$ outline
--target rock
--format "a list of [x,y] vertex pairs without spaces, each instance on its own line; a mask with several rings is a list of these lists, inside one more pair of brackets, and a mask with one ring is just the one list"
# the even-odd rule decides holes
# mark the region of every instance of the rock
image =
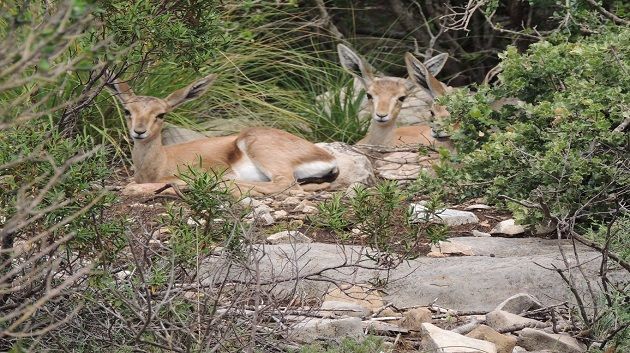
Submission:
[[288,212],[287,212],[283,210],[277,210],[279,211],[274,211],[273,214],[274,219],[279,220],[284,219],[288,217]]
[[409,330],[401,327],[394,324],[376,320],[370,320],[366,321],[363,321],[362,324],[364,331],[370,332],[370,334],[397,334],[399,333],[404,334],[408,334]]
[[494,343],[467,337],[453,332],[441,329],[429,323],[423,323],[421,326],[421,331],[423,348],[428,351],[437,352],[447,352],[458,353],[473,352],[477,353],[481,352],[488,353],[497,353],[497,349]]
[[[434,215],[430,215],[428,220],[433,221],[451,226],[454,226],[466,224],[479,223],[479,220],[475,214],[471,212],[451,209],[444,209]],[[414,222],[424,222],[427,215],[427,208],[420,204],[411,204],[410,206],[413,214]]]
[[516,225],[514,219],[509,219],[501,222],[496,225],[490,232],[491,235],[498,234],[512,236],[523,234],[525,231],[525,227],[521,225]]
[[432,258],[444,258],[449,256],[446,254],[444,254],[438,251],[439,252],[434,252],[432,251],[426,254],[428,255],[425,256]]
[[523,353],[527,352],[527,350],[519,346],[515,346],[513,349],[512,353]]
[[309,318],[301,322],[296,323],[292,328],[290,336],[293,340],[304,343],[310,343],[319,339],[332,339],[336,340],[348,337],[357,338],[363,336],[362,322],[360,318],[351,317],[349,318],[336,319],[316,318]]
[[171,232],[170,228],[166,227],[160,227],[160,228],[156,230],[152,233],[152,237],[153,239],[164,240],[168,238],[171,234]]
[[375,177],[372,165],[369,159],[364,155],[356,151],[352,146],[339,142],[331,143],[318,143],[317,146],[324,148],[336,158],[339,170],[339,174],[336,180],[331,183],[330,190],[344,190],[349,186],[357,183],[365,185],[372,185],[375,181]]
[[297,205],[300,203],[300,199],[296,197],[292,196],[289,196],[282,201],[282,204],[285,205],[290,206]]
[[264,225],[272,225],[275,221],[272,215],[271,216],[271,211],[272,209],[268,206],[264,204],[263,204],[254,208],[253,213],[254,218],[258,221],[262,223]]
[[365,317],[371,314],[371,310],[359,304],[355,303],[348,302],[342,301],[328,300],[323,302],[320,309],[325,313],[333,313],[339,315],[354,317]]
[[319,212],[319,211],[312,202],[308,201],[301,201],[293,210],[293,212],[300,212],[306,214],[315,214]]
[[188,217],[187,221],[187,225],[195,227],[198,226],[203,226],[208,222],[204,219],[195,219],[191,217]]
[[419,154],[411,152],[395,152],[384,155],[382,159],[375,161],[374,166],[379,176],[385,179],[392,180],[403,180],[416,179],[419,175],[422,168],[419,164]]
[[499,304],[495,310],[500,310],[508,312],[514,314],[520,314],[528,311],[542,308],[543,306],[538,299],[526,293],[519,293],[512,296]]
[[486,315],[486,321],[487,325],[498,331],[504,330],[516,326],[527,325],[527,327],[545,327],[546,325],[539,321],[522,317],[505,311],[498,310],[494,310]]
[[391,309],[391,308],[387,308],[383,310],[376,316],[379,317],[402,317],[402,314]]
[[250,197],[245,197],[239,201],[240,204],[245,207],[250,207],[255,208],[259,206],[263,205],[263,203],[257,200]]
[[385,304],[381,296],[378,292],[370,290],[366,287],[358,285],[344,285],[340,286],[336,286],[324,296],[324,301],[337,301],[357,304],[370,310],[370,312],[374,312],[385,306]]
[[466,210],[477,210],[481,209],[483,210],[488,209],[492,209],[492,207],[484,204],[475,204],[465,207]]
[[282,231],[271,235],[267,237],[267,242],[271,244],[278,244],[299,243],[309,243],[313,241],[308,237],[302,233],[298,231]]
[[495,343],[498,353],[511,353],[516,345],[517,341],[516,337],[512,336],[508,336],[497,332],[489,326],[484,325],[480,325],[465,336],[469,337]]
[[410,309],[403,313],[403,317],[400,324],[404,328],[414,331],[420,331],[423,323],[432,323],[432,312],[427,308],[421,307]]
[[148,248],[154,252],[158,252],[164,247],[162,242],[160,240],[156,239],[150,239],[148,243]]
[[[349,268],[326,271],[326,276],[338,283],[367,283],[375,278],[387,278],[389,282],[383,299],[397,307],[423,306],[436,300],[439,306],[465,311],[476,310],[492,311],[503,301],[516,293],[526,292],[540,299],[543,305],[547,306],[575,300],[557,274],[542,267],[563,266],[563,260],[559,253],[560,246],[571,263],[575,263],[572,241],[568,239],[515,238],[495,237],[485,238],[467,237],[456,237],[451,240],[471,247],[476,255],[444,258],[431,258],[422,256],[405,262],[393,269],[379,270],[370,267],[379,267],[364,257],[366,250],[363,246],[311,243],[268,245],[254,245],[261,248],[260,272],[263,279],[269,281],[280,278],[290,278],[290,273],[306,274],[345,264],[352,264],[360,258],[368,268]],[[588,280],[598,280],[601,256],[599,252],[582,245],[575,244]],[[330,282],[304,280],[300,292],[311,297],[322,298],[330,289]],[[213,257],[206,259],[200,266],[199,277],[212,278],[224,260]],[[611,281],[627,281],[627,272],[611,268],[609,274]],[[285,282],[275,285],[278,292],[294,290],[295,283]],[[579,292],[587,291],[584,281],[578,281],[575,286]],[[287,229],[297,229],[302,221],[291,221]],[[234,277],[250,269],[234,271]],[[202,284],[213,285],[212,280],[203,280]]]
[[548,350],[559,353],[581,353],[586,351],[586,346],[567,334],[551,334],[543,331],[530,328],[524,328],[519,334],[518,341],[518,345],[524,348],[528,351],[544,350]]
[[433,244],[431,247],[431,253],[440,253],[446,255],[454,255],[473,256],[474,254],[471,247],[454,241],[439,241],[438,244]]
[[492,234],[483,232],[476,230],[472,230],[471,233],[474,237],[491,237],[491,235]]

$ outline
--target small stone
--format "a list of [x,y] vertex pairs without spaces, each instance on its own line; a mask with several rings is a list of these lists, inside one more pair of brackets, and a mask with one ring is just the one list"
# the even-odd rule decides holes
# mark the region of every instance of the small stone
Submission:
[[380,313],[376,316],[379,317],[402,317],[402,314],[393,310],[390,308],[385,308],[384,310],[380,311]]
[[292,328],[290,336],[294,340],[303,343],[310,343],[319,339],[332,339],[336,340],[348,337],[353,338],[358,338],[364,336],[361,319],[356,317],[350,317],[339,319],[317,318],[309,318],[301,322],[296,323]]
[[164,247],[161,241],[157,239],[150,239],[148,243],[148,248],[154,252],[157,252]]
[[289,213],[283,210],[273,211],[273,217],[277,220],[286,219]]
[[526,325],[530,327],[545,327],[546,325],[539,321],[522,317],[508,312],[506,311],[496,310],[486,314],[486,324],[496,330],[499,331],[505,330],[510,328],[516,326]]
[[581,353],[586,351],[586,346],[567,334],[555,334],[547,333],[543,331],[530,328],[524,328],[519,334],[518,341],[518,345],[524,348],[528,351],[550,350],[559,353]]
[[444,258],[449,256],[447,255],[442,253],[438,251],[439,252],[430,251],[432,252],[427,253],[426,257],[437,258]]
[[171,233],[171,232],[170,228],[166,227],[161,227],[153,232],[151,237],[155,239],[163,240],[167,238]]
[[468,206],[464,209],[469,210],[480,210],[492,209],[492,207],[484,204],[475,204]]
[[123,271],[116,272],[115,276],[116,276],[117,279],[123,281],[123,280],[127,280],[132,274],[132,272],[127,270],[123,270]]
[[282,201],[283,206],[284,205],[290,206],[294,205],[298,205],[300,203],[300,199],[299,199],[296,197],[291,196],[286,198]]
[[465,336],[469,337],[479,339],[494,343],[496,345],[498,353],[511,353],[516,345],[517,341],[516,337],[504,335],[499,333],[490,327],[485,325],[480,325]]
[[527,350],[519,346],[515,346],[512,351],[512,353],[526,353],[527,351]]
[[518,293],[499,304],[495,310],[502,310],[514,314],[520,314],[528,311],[542,308],[543,306],[541,302],[533,296],[526,293]]
[[490,232],[491,235],[498,234],[512,236],[523,234],[525,231],[525,227],[521,225],[516,225],[514,219],[509,219],[501,222],[496,225]]
[[477,353],[481,352],[488,353],[497,353],[497,349],[494,343],[467,337],[454,332],[441,329],[429,323],[423,323],[421,326],[421,332],[423,348],[428,351],[435,352],[462,353],[473,352]]
[[342,301],[327,300],[323,302],[320,309],[325,312],[322,314],[326,315],[326,312],[333,313],[337,315],[347,316],[352,317],[365,317],[371,314],[371,310],[361,305],[360,304]]
[[386,305],[381,296],[377,291],[370,290],[366,287],[357,285],[352,285],[348,286],[341,286],[341,288],[336,286],[324,296],[324,301],[340,301],[358,304],[369,309],[372,313]]
[[259,206],[263,204],[261,202],[250,197],[245,197],[239,201],[240,204],[245,207],[250,207],[254,208]]
[[190,216],[187,220],[187,225],[192,226],[203,226],[207,223],[205,219],[194,219],[191,217]]
[[472,230],[471,233],[474,237],[491,237],[491,235],[492,234],[483,232],[476,230]]
[[308,237],[302,233],[298,231],[283,231],[271,235],[267,238],[267,242],[271,244],[276,244],[297,243],[309,243],[313,241]]
[[439,241],[438,244],[431,245],[431,253],[440,253],[445,255],[466,256],[473,256],[474,254],[471,247],[469,246],[452,241]]
[[[471,212],[451,209],[446,209],[437,211],[440,211],[434,215],[429,216],[428,220],[451,226],[479,223],[479,220],[475,214]],[[424,222],[426,218],[427,210],[425,206],[418,204],[411,204],[411,208],[415,222]]]
[[258,216],[261,214],[265,213],[269,213],[272,211],[271,207],[268,206],[264,204],[260,204],[253,209],[253,212],[254,216]]
[[432,323],[432,314],[430,310],[426,308],[422,307],[411,309],[403,313],[403,318],[401,321],[401,327],[414,331],[420,331],[423,323]]
[[307,201],[303,201],[297,205],[293,210],[295,212],[300,212],[306,214],[315,214],[319,211],[312,202]]

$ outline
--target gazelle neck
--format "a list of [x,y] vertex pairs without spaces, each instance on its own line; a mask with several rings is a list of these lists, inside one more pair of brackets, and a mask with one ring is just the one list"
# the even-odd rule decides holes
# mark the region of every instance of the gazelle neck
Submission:
[[395,119],[391,119],[391,120],[384,124],[382,123],[378,123],[372,120],[366,136],[361,142],[364,144],[372,145],[387,146],[394,140],[395,136],[395,132],[396,126]]
[[132,152],[132,159],[135,171],[134,174],[134,178],[137,183],[157,182],[166,175],[159,175],[165,169],[163,168],[167,163],[168,156],[162,142],[161,132],[153,135],[143,140],[135,140]]

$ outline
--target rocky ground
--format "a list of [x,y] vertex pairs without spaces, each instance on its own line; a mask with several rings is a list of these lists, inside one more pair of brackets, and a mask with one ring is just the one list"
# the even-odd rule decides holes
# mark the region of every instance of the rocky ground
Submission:
[[[579,332],[568,306],[575,299],[553,269],[574,265],[577,255],[585,265],[582,270],[591,278],[596,278],[601,254],[584,247],[576,247],[567,240],[544,239],[545,229],[530,232],[513,221],[511,215],[479,202],[450,206],[428,220],[450,226],[450,240],[431,245],[425,240],[423,252],[415,259],[390,267],[374,262],[367,247],[359,241],[341,242],[335,234],[309,225],[309,217],[318,213],[317,204],[332,197],[331,192],[308,193],[292,190],[272,197],[242,199],[241,205],[250,211],[244,220],[257,226],[255,252],[260,255],[256,257],[257,280],[278,294],[299,288],[301,302],[286,304],[293,312],[282,318],[282,325],[287,327],[293,342],[302,343],[346,337],[361,337],[367,334],[382,336],[393,351],[489,352],[548,352],[577,353],[586,351],[586,346],[574,337]],[[415,179],[429,159],[412,152],[400,151],[374,156],[372,152],[357,151],[346,145],[336,143],[324,145],[340,160],[341,175],[334,186],[339,192],[350,193],[353,185],[373,183],[377,178],[405,181]],[[126,195],[124,178],[115,188],[123,189],[121,200],[110,212],[127,214],[152,235],[151,245],[157,249],[168,245],[168,229],[163,227],[157,216],[165,212],[165,201],[171,197]],[[206,285],[212,285],[216,277],[212,274],[227,258],[219,246],[214,256],[203,263],[199,270]],[[426,209],[422,200],[409,205],[420,222]],[[227,276],[240,277],[249,267],[232,266]],[[187,221],[194,226],[199,221],[191,218]]]

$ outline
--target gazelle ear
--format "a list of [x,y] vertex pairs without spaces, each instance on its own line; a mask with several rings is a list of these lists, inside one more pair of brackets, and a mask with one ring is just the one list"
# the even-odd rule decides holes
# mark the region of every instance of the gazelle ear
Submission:
[[127,83],[123,81],[118,81],[110,71],[105,71],[104,77],[106,81],[105,86],[110,92],[120,100],[123,105],[130,101],[135,95],[133,91]]
[[186,87],[175,91],[166,97],[165,101],[170,105],[171,109],[185,102],[193,100],[199,97],[205,93],[214,81],[217,76],[213,74],[211,74],[199,80],[194,82]]
[[443,53],[436,56],[430,58],[424,62],[424,66],[426,67],[428,71],[431,75],[436,76],[442,69],[449,57],[448,53]]
[[363,58],[348,47],[342,44],[338,44],[337,48],[340,61],[342,66],[349,72],[360,80],[365,88],[369,85],[374,78],[373,69]]
[[409,76],[412,81],[425,90],[434,98],[444,95],[445,90],[441,82],[436,79],[429,71],[426,66],[410,53],[405,53],[405,60]]

